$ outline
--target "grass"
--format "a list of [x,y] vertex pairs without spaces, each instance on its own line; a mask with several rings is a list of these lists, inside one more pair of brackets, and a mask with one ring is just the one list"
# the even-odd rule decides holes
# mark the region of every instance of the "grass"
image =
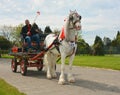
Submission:
[[[75,58],[73,62],[73,65],[80,66],[92,67],[101,68],[111,69],[116,70],[120,70],[120,56],[75,56]],[[68,65],[68,59],[67,57],[66,62]]]
[[17,89],[14,87],[5,82],[4,80],[0,78],[0,95],[26,95],[26,94],[19,92],[18,89]]
[[[80,66],[94,67],[99,68],[111,69],[116,70],[120,70],[120,55],[111,55],[107,56],[109,55],[103,56],[90,56],[84,55],[86,56],[75,56],[75,58],[73,64],[73,65]],[[13,58],[13,56],[6,55],[2,55],[2,58]],[[66,64],[68,64],[68,57],[66,60]]]
[[12,58],[14,57],[7,54],[2,54],[2,58]]

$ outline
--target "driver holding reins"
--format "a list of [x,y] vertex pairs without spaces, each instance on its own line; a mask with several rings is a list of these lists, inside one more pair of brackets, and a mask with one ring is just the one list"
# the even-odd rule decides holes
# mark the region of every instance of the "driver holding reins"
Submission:
[[[22,41],[26,40],[24,41],[26,42],[28,46],[27,49],[28,49],[32,48],[31,43],[31,39],[34,40],[35,39],[38,45],[39,48],[40,39],[39,38],[38,30],[33,31],[32,27],[28,19],[26,19],[25,22],[25,26],[22,27],[21,33],[20,33],[22,37]],[[32,31],[31,32],[31,30],[32,30]]]

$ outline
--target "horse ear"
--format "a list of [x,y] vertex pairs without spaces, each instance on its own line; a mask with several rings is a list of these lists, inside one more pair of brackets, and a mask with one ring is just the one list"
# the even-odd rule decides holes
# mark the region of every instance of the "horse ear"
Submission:
[[72,10],[70,10],[70,13],[72,13]]

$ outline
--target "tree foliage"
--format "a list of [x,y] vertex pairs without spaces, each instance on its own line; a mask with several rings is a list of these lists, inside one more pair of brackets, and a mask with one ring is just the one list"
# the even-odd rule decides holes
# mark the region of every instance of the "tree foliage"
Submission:
[[93,47],[93,54],[96,55],[104,55],[104,45],[101,38],[98,36],[96,36]]
[[23,24],[19,24],[19,25],[14,27],[14,30],[11,34],[12,38],[12,42],[13,44],[17,44],[18,46],[22,43],[20,43],[21,41],[21,37],[20,33],[23,26]]
[[11,34],[14,30],[14,27],[5,25],[0,27],[1,35],[5,37],[7,40],[11,40],[12,39]]
[[[113,51],[114,53],[120,53],[120,31],[117,32],[117,34],[114,40],[112,42],[111,45],[114,48],[114,51]],[[114,51],[115,51],[115,52]]]
[[79,38],[77,44],[77,49],[76,54],[80,55],[81,54],[90,54],[90,51],[91,49],[88,43],[86,43],[83,39]]
[[11,45],[10,41],[5,38],[6,37],[0,36],[0,49],[2,50],[6,50],[10,48],[11,46]]
[[52,29],[51,31],[50,26],[46,26],[44,32],[45,33],[47,34],[52,33]]
[[21,39],[20,36],[21,29],[23,25],[24,24],[21,24],[17,26],[12,27],[14,26],[5,26],[7,25],[1,26],[0,31],[1,31],[1,35],[5,37],[6,39],[10,41],[14,44],[18,44],[19,45]]

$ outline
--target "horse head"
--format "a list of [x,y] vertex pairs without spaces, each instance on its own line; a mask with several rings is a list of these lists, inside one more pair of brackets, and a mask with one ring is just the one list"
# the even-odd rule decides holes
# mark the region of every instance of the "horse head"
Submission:
[[82,19],[81,15],[79,15],[75,9],[75,11],[71,11],[70,9],[70,13],[68,19],[70,23],[70,27],[72,27],[72,29],[81,30],[81,17]]

